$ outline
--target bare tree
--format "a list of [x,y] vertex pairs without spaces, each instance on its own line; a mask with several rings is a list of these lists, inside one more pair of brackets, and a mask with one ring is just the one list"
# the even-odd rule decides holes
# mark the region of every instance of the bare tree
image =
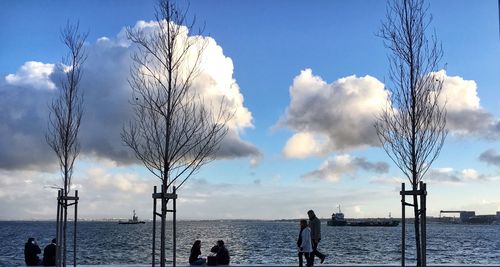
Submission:
[[[121,139],[134,151],[136,156],[151,173],[162,182],[162,196],[172,192],[172,186],[181,187],[188,178],[205,164],[213,160],[220,143],[228,131],[226,124],[232,115],[227,110],[224,99],[219,99],[217,104],[208,103],[194,86],[193,82],[199,73],[202,57],[206,43],[202,36],[188,36],[195,22],[187,22],[186,11],[181,11],[172,1],[164,0],[159,2],[154,29],[127,29],[128,38],[137,46],[137,52],[132,55],[133,64],[129,81],[133,94],[131,102],[135,116],[123,130]],[[160,249],[161,254],[160,265],[165,266],[165,225],[168,199],[162,198],[161,209],[161,230]]]
[[[434,160],[438,157],[447,134],[445,127],[446,123],[446,112],[445,107],[439,100],[442,88],[442,80],[434,74],[438,67],[443,54],[441,46],[433,34],[430,40],[426,37],[431,18],[428,14],[428,7],[423,0],[392,0],[388,2],[386,21],[381,28],[380,35],[384,40],[384,44],[390,51],[388,58],[390,62],[389,76],[392,84],[388,88],[390,92],[389,104],[382,113],[375,125],[378,136],[383,145],[384,150],[409,180],[415,191]],[[421,266],[421,245],[419,223],[419,208],[417,195],[413,195],[413,202],[415,221],[415,230],[417,266]]]
[[62,189],[64,202],[63,209],[63,218],[62,225],[63,233],[62,240],[57,240],[58,246],[63,248],[63,255],[62,264],[66,267],[66,240],[67,212],[68,202],[67,198],[70,191],[75,160],[79,154],[80,148],[78,137],[83,111],[83,97],[80,86],[82,74],[82,66],[86,59],[86,52],[84,46],[87,34],[79,34],[79,24],[73,25],[68,23],[65,28],[61,31],[61,40],[69,51],[67,56],[63,58],[62,63],[61,70],[64,74],[60,81],[60,85],[57,98],[53,101],[49,107],[50,111],[48,129],[45,137],[48,144],[54,151],[59,161],[59,165],[62,179]]

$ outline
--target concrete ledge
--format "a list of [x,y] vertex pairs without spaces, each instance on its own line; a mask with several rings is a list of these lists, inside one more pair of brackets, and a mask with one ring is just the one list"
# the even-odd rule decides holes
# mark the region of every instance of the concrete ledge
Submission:
[[[316,267],[399,267],[402,265],[392,264],[317,264]],[[223,265],[218,265],[221,267],[297,267],[299,263],[291,265],[289,264],[245,264]],[[500,267],[500,263],[498,264],[428,264],[427,267]],[[136,265],[132,264],[130,265],[77,265],[80,267],[149,267],[152,265],[142,264]],[[176,267],[191,267],[193,266],[187,265],[176,265]],[[406,265],[406,267],[413,267],[416,265]],[[206,267],[206,265],[202,265],[202,267]],[[166,264],[170,267],[171,265]],[[155,266],[159,266],[158,264]]]

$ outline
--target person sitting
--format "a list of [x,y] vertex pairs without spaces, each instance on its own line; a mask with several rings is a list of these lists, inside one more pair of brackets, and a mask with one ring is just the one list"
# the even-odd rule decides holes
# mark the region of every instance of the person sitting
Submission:
[[25,262],[27,266],[35,266],[40,265],[41,262],[37,254],[41,254],[41,250],[37,243],[36,244],[35,238],[30,237],[26,243],[25,242],[24,254],[25,258]]
[[229,265],[230,260],[230,256],[228,251],[225,246],[223,241],[222,240],[218,240],[217,243],[217,245],[212,248],[211,251],[211,252],[216,253],[216,259],[217,265]]
[[200,240],[196,240],[193,245],[191,249],[191,251],[189,259],[189,264],[192,265],[203,265],[206,263],[206,259],[198,257],[201,255],[201,242]]
[[46,266],[55,266],[56,264],[56,239],[54,238],[51,243],[47,245],[44,249],[43,256],[43,265]]

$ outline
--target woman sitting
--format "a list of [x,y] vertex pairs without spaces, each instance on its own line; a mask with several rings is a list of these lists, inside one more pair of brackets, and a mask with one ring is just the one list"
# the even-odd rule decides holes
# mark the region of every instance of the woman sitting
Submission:
[[201,242],[200,240],[196,240],[193,245],[191,249],[191,251],[189,259],[189,264],[192,265],[203,265],[206,263],[206,259],[198,257],[201,255]]

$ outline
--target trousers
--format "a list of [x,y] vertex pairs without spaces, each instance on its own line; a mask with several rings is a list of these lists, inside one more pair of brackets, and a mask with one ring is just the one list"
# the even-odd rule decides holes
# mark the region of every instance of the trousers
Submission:
[[313,266],[314,264],[314,260],[315,256],[316,256],[321,259],[322,259],[326,256],[325,255],[317,250],[318,244],[319,244],[319,240],[312,240],[312,244],[313,252],[311,254],[311,261]]
[[306,252],[298,252],[299,263],[299,267],[303,267],[303,255],[306,259],[306,265],[307,267],[311,267],[313,263],[312,262],[312,253]]

